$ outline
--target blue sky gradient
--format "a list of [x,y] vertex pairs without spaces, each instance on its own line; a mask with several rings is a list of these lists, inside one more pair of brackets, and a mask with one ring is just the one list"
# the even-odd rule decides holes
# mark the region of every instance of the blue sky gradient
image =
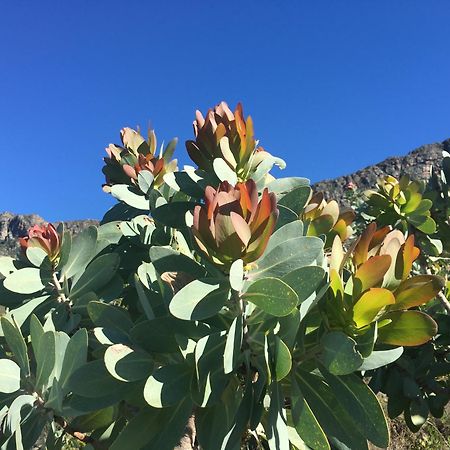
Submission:
[[160,142],[178,136],[180,141],[176,154],[182,164],[188,162],[183,142],[191,136],[195,109],[206,110],[223,99],[232,106],[242,100],[245,113],[253,116],[257,136],[268,151],[284,158],[289,165],[283,174],[305,176],[314,181],[343,175],[393,155],[403,154],[422,144],[440,141],[450,137],[450,4],[449,0],[343,1],[279,1],[273,0],[214,2],[96,1],[58,2],[10,0],[2,3],[2,25],[0,29],[0,118],[2,174],[0,178],[0,209],[23,213],[38,213],[50,221],[100,217],[114,202],[101,190],[104,149],[110,142],[118,142],[120,127],[153,124]]

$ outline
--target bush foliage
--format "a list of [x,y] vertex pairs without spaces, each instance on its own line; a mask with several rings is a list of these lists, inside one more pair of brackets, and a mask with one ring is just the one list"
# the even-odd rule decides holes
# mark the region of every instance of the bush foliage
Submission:
[[0,258],[0,303],[5,308],[1,319],[0,358],[0,412],[2,449],[31,449],[38,442],[47,449],[62,449],[69,434],[85,444],[84,448],[170,450],[188,439],[191,447],[206,450],[274,449],[368,449],[368,441],[382,448],[390,443],[386,418],[375,394],[382,390],[388,397],[388,416],[403,415],[409,429],[418,430],[430,414],[440,418],[450,397],[450,325],[446,280],[450,242],[449,205],[450,155],[443,154],[443,171],[435,171],[429,182],[386,177],[374,190],[355,196],[355,210],[340,208],[337,202],[312,193],[307,178],[276,178],[270,173],[275,165],[283,169],[286,163],[263,149],[255,138],[252,121],[239,104],[233,113],[223,101],[204,116],[197,110],[193,138],[185,143],[195,167],[178,168],[173,156],[177,140],[159,148],[153,129],[145,139],[138,130],[122,129],[120,145],[110,144],[104,161],[105,191],[117,199],[98,227],[90,227],[75,236],[50,224],[31,227],[17,258]]

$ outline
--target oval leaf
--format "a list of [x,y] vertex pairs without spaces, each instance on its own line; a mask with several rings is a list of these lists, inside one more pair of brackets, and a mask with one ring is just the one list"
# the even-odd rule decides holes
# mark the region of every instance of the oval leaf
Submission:
[[264,311],[274,316],[280,317],[290,314],[297,305],[298,301],[298,297],[294,290],[287,284],[283,281],[277,278],[263,278],[256,281],[250,285],[243,297],[247,301],[249,301],[257,306]]

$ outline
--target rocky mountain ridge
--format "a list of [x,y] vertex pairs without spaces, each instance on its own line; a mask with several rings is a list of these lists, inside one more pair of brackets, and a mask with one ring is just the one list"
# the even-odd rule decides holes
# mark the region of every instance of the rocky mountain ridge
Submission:
[[[313,184],[313,189],[317,191],[324,191],[326,199],[335,199],[345,204],[344,193],[348,184],[353,183],[359,189],[364,190],[373,187],[378,179],[387,174],[398,177],[402,174],[407,174],[416,179],[425,179],[429,177],[432,167],[440,168],[443,150],[450,152],[450,138],[442,142],[425,145],[418,148],[403,156],[391,157],[379,163],[365,168],[353,173]],[[19,237],[26,235],[28,228],[35,224],[40,224],[46,222],[43,218],[35,214],[19,215],[9,212],[1,212],[0,217],[0,255],[13,255],[17,250],[17,242]],[[92,224],[98,224],[97,220],[87,219],[65,222],[66,229],[76,233]]]

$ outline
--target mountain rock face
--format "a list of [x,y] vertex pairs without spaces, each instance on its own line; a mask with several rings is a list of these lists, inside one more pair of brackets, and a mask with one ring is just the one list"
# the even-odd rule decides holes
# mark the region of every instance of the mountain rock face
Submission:
[[[450,152],[450,138],[440,143],[424,145],[401,157],[391,157],[380,163],[370,166],[351,174],[316,183],[312,186],[315,191],[324,191],[326,199],[335,199],[339,202],[345,204],[344,194],[349,183],[355,184],[359,190],[364,190],[373,187],[378,179],[385,175],[391,175],[398,177],[403,174],[407,174],[416,179],[425,179],[429,177],[432,167],[440,168],[443,150]],[[18,250],[18,238],[26,235],[28,229],[33,225],[45,223],[43,218],[35,214],[25,215],[18,215],[8,212],[2,212],[0,216],[0,255],[8,255],[13,256]],[[98,221],[90,219],[64,222],[66,228],[75,234],[91,225],[97,225]]]
[[[18,249],[18,238],[25,236],[29,228],[34,225],[45,223],[45,220],[41,217],[35,214],[23,215],[18,215],[8,212],[2,212],[0,215],[0,256],[5,255],[14,256]],[[87,219],[88,220],[83,220],[64,222],[65,228],[75,234],[91,225],[97,225],[99,221]],[[54,225],[57,226],[58,222]]]
[[335,199],[340,203],[345,204],[344,192],[346,191],[346,185],[353,183],[361,191],[374,187],[378,179],[386,175],[391,175],[397,178],[405,174],[416,180],[428,179],[431,174],[431,168],[441,169],[442,151],[450,152],[450,138],[440,143],[431,144],[422,146],[401,157],[391,157],[377,164],[370,166],[351,174],[316,183],[312,186],[315,191],[323,191],[327,200]]

